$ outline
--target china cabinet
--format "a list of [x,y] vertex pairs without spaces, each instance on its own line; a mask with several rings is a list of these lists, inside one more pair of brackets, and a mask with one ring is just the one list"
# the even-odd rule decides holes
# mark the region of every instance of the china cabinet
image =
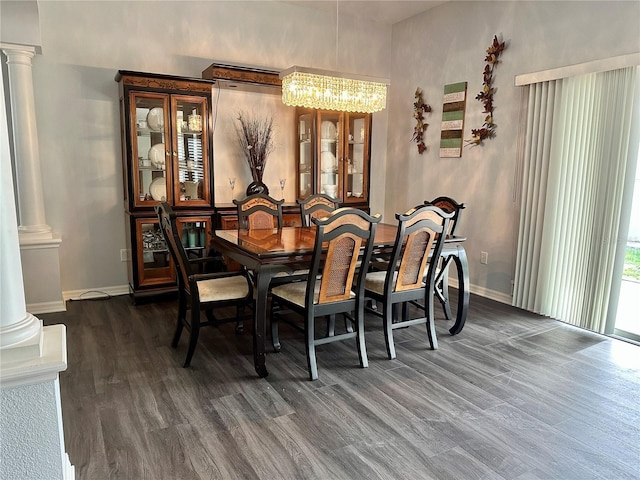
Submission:
[[342,206],[367,207],[369,204],[369,182],[371,115],[367,114],[305,109],[296,109],[297,140],[299,144],[297,154],[297,196],[301,199],[315,193],[324,193],[338,199]]
[[212,136],[210,128],[211,81],[127,71],[119,71],[115,78],[119,85],[124,189],[124,201],[129,255],[128,266],[130,291],[134,298],[175,291],[175,273],[153,209],[161,201],[168,201],[179,215],[178,225],[183,237],[183,243],[191,255],[201,256],[206,246],[206,236],[213,226],[214,202],[212,184]]

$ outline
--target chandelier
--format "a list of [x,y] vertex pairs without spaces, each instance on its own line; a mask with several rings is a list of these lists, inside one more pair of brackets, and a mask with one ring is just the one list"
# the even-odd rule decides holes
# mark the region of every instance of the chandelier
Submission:
[[282,100],[284,104],[291,106],[298,106],[319,109],[367,113],[377,112],[385,108],[388,80],[379,78],[343,74],[336,72],[294,66],[283,71],[279,75],[282,81]]

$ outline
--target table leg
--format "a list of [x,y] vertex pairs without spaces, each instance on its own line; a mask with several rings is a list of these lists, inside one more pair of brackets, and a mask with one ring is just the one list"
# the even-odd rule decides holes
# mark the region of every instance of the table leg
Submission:
[[455,324],[450,328],[449,332],[453,335],[460,333],[464,326],[467,317],[470,294],[469,289],[469,281],[468,262],[465,249],[461,246],[457,246],[457,254],[453,255],[452,256],[456,266],[458,277],[458,304]]
[[452,315],[449,303],[448,288],[448,275],[449,265],[451,262],[451,257],[445,254],[442,258],[442,262],[441,267],[436,276],[434,284],[435,286],[434,290],[435,294],[442,305],[447,320],[451,320]]
[[269,272],[260,270],[256,272],[256,292],[255,290],[256,299],[254,319],[253,340],[254,363],[255,369],[259,377],[263,378],[268,376],[268,372],[266,366],[266,326],[268,289],[270,284],[271,276]]

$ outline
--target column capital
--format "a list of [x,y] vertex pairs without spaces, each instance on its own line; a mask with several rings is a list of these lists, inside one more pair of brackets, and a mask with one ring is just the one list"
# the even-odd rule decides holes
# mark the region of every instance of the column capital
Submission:
[[31,64],[30,59],[36,55],[36,51],[35,47],[23,45],[14,44],[0,43],[0,48],[7,57],[9,62],[21,58],[29,59],[28,64]]

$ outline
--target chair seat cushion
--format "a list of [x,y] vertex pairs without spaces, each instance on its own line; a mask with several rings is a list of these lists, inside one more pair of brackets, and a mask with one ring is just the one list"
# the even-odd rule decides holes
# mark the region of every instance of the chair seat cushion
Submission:
[[[296,282],[294,283],[289,283],[275,287],[271,291],[272,295],[283,299],[303,308],[305,307],[305,298],[307,286],[307,282]],[[317,281],[314,291],[314,304],[318,303],[320,285]],[[355,294],[351,292],[349,297],[354,298]]]
[[[369,291],[380,295],[384,295],[384,288],[387,272],[385,271],[374,271],[367,274],[365,280],[365,291]],[[397,272],[394,272],[394,283],[397,277]],[[421,286],[423,287],[425,286],[424,281]]]
[[200,296],[200,302],[203,303],[215,301],[220,301],[242,299],[248,295],[249,289],[247,279],[241,275],[236,276],[216,278],[198,281],[197,284]]
[[384,291],[384,287],[387,274],[387,271],[375,271],[366,274],[365,281],[365,291],[370,291],[382,295]]

